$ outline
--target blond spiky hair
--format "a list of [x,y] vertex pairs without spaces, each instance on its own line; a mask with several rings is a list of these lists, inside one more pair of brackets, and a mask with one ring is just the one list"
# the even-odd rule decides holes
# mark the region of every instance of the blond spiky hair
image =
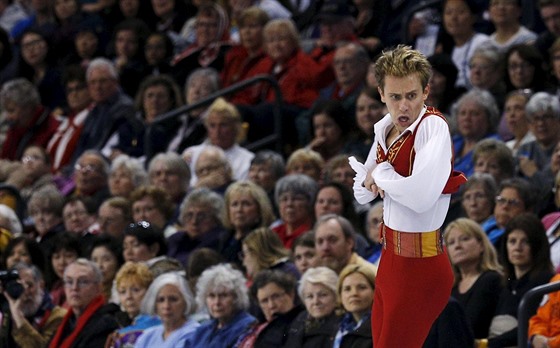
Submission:
[[404,77],[413,74],[418,74],[423,89],[426,87],[430,79],[432,72],[431,66],[427,59],[423,54],[409,46],[403,45],[399,45],[392,50],[384,51],[375,64],[375,76],[382,90],[384,89],[385,76]]

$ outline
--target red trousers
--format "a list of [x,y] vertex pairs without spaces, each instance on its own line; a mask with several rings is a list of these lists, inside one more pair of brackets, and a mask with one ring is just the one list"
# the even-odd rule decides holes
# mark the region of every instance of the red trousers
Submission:
[[429,332],[432,325],[446,305],[450,296],[453,282],[453,275],[449,259],[445,250],[440,255],[422,258],[406,257],[395,254],[393,239],[393,233],[387,233],[384,237],[386,248],[383,248],[377,275],[372,314],[372,329],[374,348],[421,348]]

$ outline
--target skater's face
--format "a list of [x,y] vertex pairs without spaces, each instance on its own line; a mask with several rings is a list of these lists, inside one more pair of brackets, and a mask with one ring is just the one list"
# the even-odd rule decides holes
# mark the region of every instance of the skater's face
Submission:
[[430,88],[428,84],[425,88],[422,88],[420,77],[416,73],[405,77],[385,76],[384,88],[379,87],[379,92],[382,100],[386,105],[392,119],[392,121],[398,131],[402,132],[412,124],[418,117],[428,96]]

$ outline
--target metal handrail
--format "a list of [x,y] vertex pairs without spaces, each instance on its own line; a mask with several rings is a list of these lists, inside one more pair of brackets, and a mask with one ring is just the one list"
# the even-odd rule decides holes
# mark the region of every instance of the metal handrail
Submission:
[[556,282],[550,283],[538,286],[530,290],[524,295],[519,304],[518,309],[518,347],[526,347],[526,343],[528,342],[528,323],[530,318],[527,307],[534,303],[535,300],[539,297],[541,297],[546,294],[560,290],[560,281]]
[[262,74],[237,83],[222,89],[195,103],[183,106],[158,116],[154,120],[146,129],[145,137],[146,155],[148,159],[153,156],[152,150],[150,145],[149,139],[153,126],[169,120],[174,119],[194,109],[211,104],[216,98],[229,95],[246,88],[257,83],[264,82],[269,83],[273,89],[275,98],[273,105],[274,129],[274,133],[250,144],[244,145],[248,150],[254,150],[271,143],[275,142],[275,149],[282,154],[282,145],[281,133],[282,129],[281,108],[283,98],[281,90],[277,81],[273,76]]

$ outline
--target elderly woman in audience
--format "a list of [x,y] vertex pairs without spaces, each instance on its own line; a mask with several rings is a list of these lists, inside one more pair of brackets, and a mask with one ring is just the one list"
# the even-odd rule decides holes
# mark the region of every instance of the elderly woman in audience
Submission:
[[526,116],[526,106],[531,96],[531,94],[525,90],[517,90],[511,92],[507,95],[504,107],[503,121],[509,132],[513,135],[513,139],[507,141],[506,144],[512,151],[513,155],[517,155],[517,152],[520,146],[524,145],[534,140],[535,138],[529,127],[529,121]]
[[155,186],[140,186],[130,194],[130,198],[132,213],[132,218],[134,222],[142,221],[146,221],[153,225],[156,229],[163,231],[165,238],[169,237],[178,231],[173,224],[173,217],[175,213],[175,207],[168,194],[163,190]]
[[283,243],[286,248],[291,248],[294,239],[305,232],[311,229],[314,219],[313,207],[314,199],[318,190],[318,185],[313,179],[306,175],[300,174],[292,174],[284,177],[277,182],[275,192],[275,200],[279,210],[280,220],[271,226],[272,230],[278,234]]
[[38,242],[47,255],[50,254],[52,246],[52,239],[55,235],[64,230],[62,215],[62,211],[64,202],[64,198],[56,188],[50,186],[46,186],[34,192],[30,198],[27,207],[27,211],[32,221],[37,237]]
[[113,282],[117,272],[124,262],[122,250],[122,243],[118,240],[107,235],[102,235],[96,237],[92,244],[91,251],[89,259],[96,263],[101,271],[103,277],[102,279],[103,293],[107,301],[118,302],[118,300],[112,292]]
[[506,87],[503,78],[505,69],[504,68],[503,56],[496,46],[489,45],[483,45],[476,48],[470,58],[468,67],[470,68],[469,79],[472,87],[488,91],[493,95],[499,107],[503,105],[506,92]]
[[492,318],[494,314],[502,288],[501,280],[502,280],[501,270],[496,251],[481,228],[475,221],[465,218],[459,218],[448,225],[445,230],[444,237],[455,278],[455,283],[451,294],[463,307],[475,338],[483,338],[488,337],[488,332]]
[[366,231],[368,239],[372,245],[371,249],[371,253],[367,259],[367,261],[377,266],[379,265],[383,244],[382,241],[381,230],[381,226],[383,222],[383,201],[378,201],[372,205],[367,214],[366,221]]
[[51,173],[51,160],[49,155],[43,147],[31,145],[25,149],[20,159],[21,166],[20,169],[15,171],[7,178],[6,183],[12,184],[19,189],[20,194],[25,201],[28,201],[33,192],[44,186],[50,186],[54,187],[53,176]]
[[315,248],[315,243],[313,231],[308,231],[295,239],[292,245],[292,257],[294,264],[296,268],[300,274],[304,274],[309,268],[315,267],[317,260],[317,256]]
[[157,347],[164,348],[183,347],[189,338],[199,326],[199,323],[189,318],[194,309],[195,305],[194,299],[187,282],[181,275],[172,272],[160,275],[153,282],[148,289],[142,301],[141,312],[151,315],[158,315],[162,322],[162,324],[146,329],[137,340],[134,346],[138,348],[146,348]]
[[539,198],[544,199],[553,186],[554,178],[550,165],[552,155],[556,146],[560,139],[560,102],[557,96],[544,92],[540,92],[533,95],[526,106],[526,113],[530,130],[535,135],[535,140],[519,147],[518,154],[519,168],[521,175],[528,179],[538,190]]
[[165,191],[170,196],[173,203],[179,205],[188,191],[191,174],[189,167],[181,157],[177,153],[171,152],[164,153],[161,153],[152,158],[148,167],[148,171],[149,183]]
[[101,233],[109,235],[122,241],[124,231],[129,224],[133,222],[130,202],[126,199],[122,197],[112,197],[102,203],[98,210],[97,216],[97,220],[99,227]]
[[189,255],[194,249],[205,247],[217,250],[219,246],[219,239],[225,232],[223,225],[224,217],[224,201],[222,197],[216,193],[205,188],[198,188],[189,193],[181,205],[180,210],[179,222],[183,230],[175,234],[168,238],[168,250],[167,255],[178,260],[185,266]]
[[130,194],[136,188],[147,183],[147,174],[141,162],[124,154],[122,154],[113,159],[111,166],[108,182],[109,184],[109,189],[112,196],[118,196],[126,198],[129,198]]
[[296,304],[296,290],[297,282],[295,278],[289,274],[278,270],[265,270],[258,273],[250,289],[252,299],[257,302],[264,316],[265,320],[258,325],[252,328],[251,332],[237,345],[240,348],[263,348],[267,347],[276,348],[284,347],[288,337],[290,325],[303,309],[302,306]]
[[74,196],[67,199],[63,207],[63,222],[66,231],[75,234],[80,238],[84,255],[89,255],[91,244],[95,235],[99,232],[97,223],[96,222],[96,209],[93,205],[92,201],[85,197]]
[[359,265],[348,265],[340,272],[337,287],[337,295],[345,313],[340,321],[333,344],[334,348],[345,347],[368,347],[373,345],[371,331],[371,311],[375,286],[375,274],[367,267]]
[[[251,161],[255,157],[253,153],[239,145],[242,134],[242,121],[240,113],[234,105],[221,98],[217,98],[210,106],[207,114],[204,119],[204,124],[208,133],[208,138],[201,144],[187,148],[183,153],[183,157],[190,163],[191,171],[194,171],[194,166],[203,148],[210,144],[219,147],[224,151],[232,169],[234,180],[242,180],[247,178]],[[191,179],[191,186],[196,182],[196,174]]]
[[477,89],[473,89],[465,94],[457,101],[453,111],[453,117],[457,124],[457,133],[453,138],[453,143],[455,156],[454,163],[454,168],[469,176],[474,172],[474,164],[472,159],[474,146],[481,140],[490,137],[496,137],[495,132],[499,116],[499,111],[496,103],[492,95],[486,91]]
[[[518,329],[517,316],[519,303],[527,291],[537,286],[547,283],[554,274],[550,258],[550,251],[544,228],[537,216],[531,213],[517,215],[507,225],[502,242],[500,254],[504,270],[505,287],[500,294],[496,310],[490,326],[488,339],[482,339],[483,345],[486,340],[487,347],[503,347],[518,346],[517,333]],[[537,302],[529,306],[529,316],[535,314],[538,304]]]
[[167,248],[166,242],[163,233],[159,230],[158,230],[149,223],[145,221],[141,221],[129,225],[124,232],[123,247],[123,257],[125,261],[140,262],[146,262],[149,266],[152,265],[159,260],[161,256],[165,255]]
[[197,283],[196,299],[199,308],[207,311],[212,319],[201,325],[184,347],[201,347],[212,348],[231,347],[248,333],[250,327],[256,323],[256,319],[247,312],[249,305],[248,291],[245,284],[246,280],[241,272],[228,264],[220,264],[210,268],[203,272]]
[[305,148],[303,148],[295,151],[290,155],[287,161],[286,166],[286,174],[305,174],[317,182],[320,182],[325,162],[319,153],[313,150]]
[[491,174],[498,185],[504,180],[514,177],[515,167],[515,160],[511,150],[500,140],[489,138],[478,142],[473,150],[474,173],[484,173]]
[[226,213],[224,225],[228,230],[220,239],[220,245],[219,250],[228,262],[239,262],[238,255],[241,250],[241,241],[253,230],[260,227],[269,227],[275,218],[271,203],[263,189],[255,183],[248,181],[239,181],[230,185],[226,191],[225,196],[225,201]]
[[461,203],[463,210],[468,218],[477,223],[482,225],[492,216],[495,205],[495,198],[497,190],[497,186],[495,180],[490,174],[484,173],[474,173],[469,179],[462,189]]
[[295,266],[289,259],[290,251],[284,247],[279,237],[274,232],[267,228],[261,227],[248,234],[242,242],[242,249],[239,255],[246,271],[249,282],[251,282],[259,272],[266,269],[279,270],[290,274],[298,279],[300,275]]
[[196,176],[196,183],[192,186],[198,188],[204,187],[223,195],[228,186],[233,182],[233,174],[231,166],[224,151],[219,147],[212,145],[206,145],[201,150],[194,164],[194,172]]
[[132,346],[145,329],[161,324],[161,320],[156,316],[145,314],[140,311],[142,301],[148,289],[154,278],[147,265],[135,262],[126,262],[118,271],[115,278],[118,296],[121,307],[127,317],[119,321],[124,322],[128,321],[129,324],[116,331],[113,335],[109,336],[106,347],[115,348],[119,347]]
[[331,346],[338,328],[340,317],[336,315],[337,301],[337,288],[338,276],[332,269],[325,267],[309,268],[305,273],[300,280],[298,288],[298,294],[306,309],[295,319],[290,328],[286,347],[324,347]]

